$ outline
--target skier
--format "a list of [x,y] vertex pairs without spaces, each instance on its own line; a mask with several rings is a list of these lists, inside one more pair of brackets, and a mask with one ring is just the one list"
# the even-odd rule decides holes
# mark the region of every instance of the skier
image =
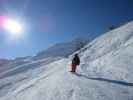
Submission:
[[72,58],[71,71],[69,71],[75,73],[77,67],[80,63],[80,59],[78,55],[79,54],[75,54],[73,60]]

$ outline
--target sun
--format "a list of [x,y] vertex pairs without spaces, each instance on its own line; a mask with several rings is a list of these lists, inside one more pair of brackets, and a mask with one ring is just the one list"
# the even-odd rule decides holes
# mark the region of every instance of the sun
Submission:
[[18,17],[14,18],[6,16],[0,16],[0,29],[4,30],[4,32],[2,33],[4,33],[6,38],[8,39],[6,40],[17,40],[25,38],[25,31],[26,31],[24,27],[25,27],[24,24],[25,26],[24,21],[22,23],[22,17],[21,19]]
[[11,34],[16,35],[20,35],[21,34],[23,30],[22,26],[19,22],[12,19],[9,19],[9,18],[5,20],[3,24],[4,29],[11,33]]

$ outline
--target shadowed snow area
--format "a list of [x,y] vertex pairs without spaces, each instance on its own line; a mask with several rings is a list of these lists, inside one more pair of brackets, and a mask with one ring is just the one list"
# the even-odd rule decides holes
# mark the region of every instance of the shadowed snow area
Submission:
[[[81,59],[81,65],[77,68],[77,73],[73,74],[68,71],[70,70],[71,56],[68,58],[58,58],[54,57],[42,59],[34,60],[32,62],[32,59],[24,64],[18,65],[14,68],[12,68],[6,72],[0,74],[1,79],[0,80],[0,100],[133,100],[133,22],[131,22],[118,28],[114,30],[108,32],[89,43],[83,48],[78,51]],[[29,67],[29,68],[26,72],[25,69]],[[33,68],[36,66],[38,68]]]

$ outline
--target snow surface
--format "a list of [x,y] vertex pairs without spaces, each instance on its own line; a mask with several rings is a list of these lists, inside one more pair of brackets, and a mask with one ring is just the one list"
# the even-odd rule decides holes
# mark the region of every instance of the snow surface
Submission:
[[[81,61],[81,65],[79,66],[76,75],[69,72],[70,69],[71,57],[67,58],[59,58],[53,57],[35,60],[28,61],[23,64],[17,65],[6,72],[0,73],[1,78],[0,81],[0,100],[133,100],[133,51],[133,21],[121,27],[114,30],[110,31],[99,37],[90,43],[88,43],[85,47],[78,51],[80,54]],[[30,69],[25,71],[25,68],[29,68]]]

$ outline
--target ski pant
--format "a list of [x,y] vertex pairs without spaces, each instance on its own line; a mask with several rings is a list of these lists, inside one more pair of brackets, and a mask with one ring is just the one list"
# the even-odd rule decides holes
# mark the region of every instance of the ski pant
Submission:
[[71,72],[75,72],[77,67],[77,65],[76,64],[72,64],[71,67]]

